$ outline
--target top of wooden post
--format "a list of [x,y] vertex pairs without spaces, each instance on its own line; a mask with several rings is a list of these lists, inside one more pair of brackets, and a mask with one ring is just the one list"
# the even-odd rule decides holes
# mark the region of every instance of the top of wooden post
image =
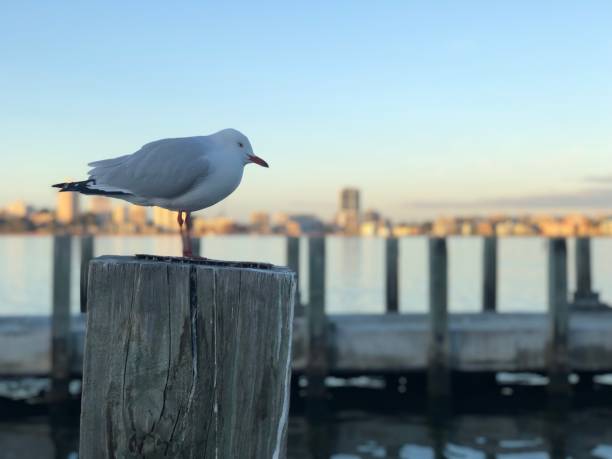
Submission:
[[176,266],[195,266],[203,268],[226,269],[242,269],[273,273],[274,274],[290,274],[294,273],[287,267],[272,265],[273,264],[258,262],[251,262],[229,261],[206,259],[193,259],[177,257],[146,255],[126,256],[104,255],[96,258],[91,262],[98,263],[141,264],[139,265],[166,264]]

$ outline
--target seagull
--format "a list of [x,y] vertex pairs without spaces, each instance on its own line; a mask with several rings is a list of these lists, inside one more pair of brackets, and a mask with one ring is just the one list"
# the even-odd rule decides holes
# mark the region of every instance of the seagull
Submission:
[[60,183],[51,186],[58,188],[60,192],[76,192],[87,195],[100,195],[124,200],[139,206],[156,206],[178,212],[177,220],[182,241],[184,257],[193,257],[191,240],[192,212],[210,207],[230,195],[240,185],[244,166],[251,163],[268,168],[267,162],[255,155],[247,137],[236,129],[225,129],[210,135],[157,140],[146,144],[134,153],[114,158],[91,162],[88,180]]

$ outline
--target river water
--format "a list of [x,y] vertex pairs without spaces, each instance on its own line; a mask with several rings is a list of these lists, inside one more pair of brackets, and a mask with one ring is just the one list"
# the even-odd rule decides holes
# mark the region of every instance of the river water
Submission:
[[[328,237],[327,242],[327,310],[331,313],[378,313],[384,310],[384,240],[377,238],[356,238]],[[52,238],[47,236],[0,236],[0,314],[48,314],[50,310],[51,294]],[[546,309],[546,241],[541,238],[506,238],[499,241],[498,264],[498,303],[500,311],[540,312]],[[449,264],[449,311],[479,311],[481,302],[482,239],[474,237],[451,237],[448,242]],[[400,310],[408,312],[426,312],[427,306],[427,239],[423,237],[411,237],[400,240]],[[203,254],[208,257],[230,260],[264,261],[276,264],[285,264],[285,238],[275,236],[246,236],[207,237],[202,240]],[[180,247],[178,236],[158,236],[136,237],[102,236],[95,239],[95,255],[110,254],[131,255],[138,253],[165,255],[179,255]],[[592,241],[593,283],[604,301],[612,304],[612,238],[597,238]],[[72,309],[78,312],[78,271],[79,247],[75,240],[73,251]],[[307,301],[307,239],[301,239],[301,288],[303,301]],[[569,279],[570,291],[574,289],[573,239],[568,244]]]
[[[346,407],[336,410],[324,421],[312,422],[298,411],[290,417],[288,455],[289,459],[359,459],[382,458],[415,459],[549,459],[612,458],[612,406],[607,398],[586,407],[575,407],[560,414],[541,407],[509,410],[492,399],[484,412],[465,411],[449,415],[441,421],[433,421],[425,412],[401,407],[383,412]],[[333,313],[375,313],[384,311],[384,240],[373,238],[351,238],[329,237],[327,241],[327,311]],[[0,315],[36,315],[50,313],[51,294],[52,238],[44,236],[1,236],[0,244]],[[546,310],[546,241],[541,238],[509,238],[499,240],[498,262],[499,308],[500,312],[521,311],[540,312]],[[0,413],[0,458],[44,458],[76,459],[78,446],[78,418],[61,425],[43,415],[13,418]],[[482,242],[481,238],[449,238],[449,306],[451,311],[478,311],[480,307]],[[420,236],[400,240],[400,310],[407,312],[425,312],[427,308],[427,239]],[[212,258],[285,263],[285,238],[272,236],[221,236],[202,239],[203,255]],[[126,237],[96,237],[95,255],[147,253],[165,255],[178,255],[180,247],[177,236]],[[592,241],[593,285],[605,302],[612,303],[612,238]],[[78,312],[78,242],[73,246],[72,310]],[[300,283],[304,301],[307,301],[306,257],[302,256]],[[574,288],[573,252],[574,240],[568,242],[570,291]],[[301,242],[302,255],[306,253],[307,242],[304,238]]]

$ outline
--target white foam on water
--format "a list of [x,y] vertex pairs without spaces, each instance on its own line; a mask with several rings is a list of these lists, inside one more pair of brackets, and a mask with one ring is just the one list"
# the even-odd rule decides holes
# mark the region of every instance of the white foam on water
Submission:
[[612,459],[612,445],[598,445],[598,446],[594,448],[591,452],[592,455],[598,458],[605,459]]
[[432,448],[416,445],[409,444],[402,446],[399,452],[400,459],[434,459],[435,457]]

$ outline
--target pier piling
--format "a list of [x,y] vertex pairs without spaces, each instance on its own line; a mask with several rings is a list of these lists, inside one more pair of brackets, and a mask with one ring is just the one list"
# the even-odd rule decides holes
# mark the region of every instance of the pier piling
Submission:
[[68,386],[70,381],[71,344],[70,327],[71,323],[70,310],[70,290],[71,256],[72,238],[68,235],[56,235],[53,240],[53,270],[51,334],[51,386],[50,399],[54,402],[63,402],[69,398]]
[[398,239],[394,237],[388,237],[385,242],[385,272],[386,286],[385,290],[386,310],[387,313],[395,313],[399,312],[399,290],[398,286],[399,280],[399,258]]
[[427,386],[430,399],[440,399],[450,397],[451,393],[450,380],[449,356],[450,350],[448,323],[447,296],[447,280],[448,276],[447,263],[447,251],[446,238],[430,238],[429,243],[429,320],[430,324],[428,346],[428,377]]
[[299,285],[300,271],[300,238],[288,236],[286,240],[287,245],[286,248],[286,263],[290,270],[296,273],[296,280],[297,284],[296,289],[296,300],[295,300],[296,316],[303,316],[303,310],[301,302],[301,297]]
[[89,263],[93,257],[94,251],[94,240],[92,235],[83,235],[81,238],[80,278],[80,309],[81,313],[85,313],[87,309],[87,293],[88,273]]
[[574,292],[573,301],[574,305],[578,308],[605,308],[605,305],[600,302],[599,294],[592,290],[591,263],[591,241],[589,237],[576,237],[575,246],[575,259],[576,291]]
[[483,302],[482,306],[484,311],[495,312],[497,308],[497,237],[495,236],[484,237],[483,244]]
[[288,415],[291,344],[295,277],[288,269],[273,267],[269,269],[212,265],[204,262],[152,261],[128,257],[100,257],[91,261],[90,268],[86,343],[85,347],[79,457],[86,459],[114,457],[174,457],[189,458],[212,457],[260,457],[283,458]]
[[569,329],[569,307],[567,299],[567,257],[566,240],[562,238],[554,238],[549,240],[548,247],[548,291],[549,333],[547,359],[549,381],[548,388],[549,394],[553,396],[564,396],[571,394],[571,388],[568,377],[570,372],[569,363],[568,341]]
[[326,249],[324,237],[310,237],[309,242],[309,303],[307,308],[308,338],[308,358],[306,374],[308,379],[307,395],[309,399],[318,400],[326,398],[327,394],[325,383],[325,379],[328,374],[329,366],[327,347],[327,319],[325,309],[325,268]]

